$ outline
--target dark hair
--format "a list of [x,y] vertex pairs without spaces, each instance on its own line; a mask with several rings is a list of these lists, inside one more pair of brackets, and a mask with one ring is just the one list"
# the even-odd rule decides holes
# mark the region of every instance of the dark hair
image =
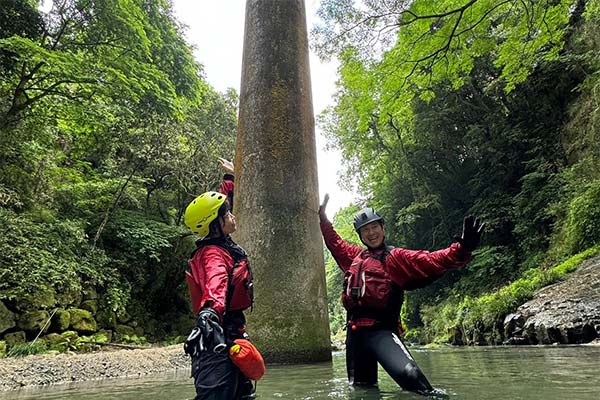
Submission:
[[221,236],[223,235],[221,227],[220,220],[226,215],[229,210],[230,212],[230,206],[228,201],[226,200],[220,207],[218,211],[217,217],[209,225],[209,236]]

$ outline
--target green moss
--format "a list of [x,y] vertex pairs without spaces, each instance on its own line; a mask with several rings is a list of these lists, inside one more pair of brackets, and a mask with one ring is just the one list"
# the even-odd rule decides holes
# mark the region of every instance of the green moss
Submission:
[[600,250],[600,244],[572,257],[555,267],[547,270],[536,269],[528,271],[519,279],[493,293],[474,298],[467,296],[461,299],[451,298],[442,303],[436,305],[425,307],[421,310],[422,318],[425,326],[424,331],[424,338],[427,342],[442,343],[452,343],[457,330],[466,344],[481,343],[495,343],[501,340],[502,335],[497,330],[496,323],[508,314],[515,311],[517,307],[531,299],[536,291],[543,287],[557,282],[567,274],[574,271],[582,262],[597,254]]

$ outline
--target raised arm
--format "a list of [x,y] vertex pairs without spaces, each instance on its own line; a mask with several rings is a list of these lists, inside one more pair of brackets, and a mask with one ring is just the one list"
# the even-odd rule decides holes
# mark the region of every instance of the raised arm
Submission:
[[333,227],[332,223],[328,219],[325,210],[330,196],[326,194],[323,202],[319,208],[320,227],[326,246],[329,250],[339,266],[345,273],[350,267],[354,258],[362,251],[361,247],[349,243],[343,240],[337,233]]
[[462,234],[457,243],[454,243],[448,248],[432,252],[422,250],[418,251],[396,248],[391,251],[388,262],[392,279],[404,289],[412,289],[422,287],[440,277],[447,271],[464,267],[471,258],[472,251],[478,246],[484,225],[471,216],[464,217]]
[[218,161],[224,171],[224,175],[223,180],[219,189],[219,192],[226,195],[228,199],[231,209],[233,209],[234,183],[234,165],[232,162],[222,158],[218,158]]

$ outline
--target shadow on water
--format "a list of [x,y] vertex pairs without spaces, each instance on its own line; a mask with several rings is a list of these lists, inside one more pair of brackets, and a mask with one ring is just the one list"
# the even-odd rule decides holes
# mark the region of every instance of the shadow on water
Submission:
[[[517,347],[445,348],[433,350],[411,349],[415,358],[437,390],[437,394],[421,396],[403,391],[391,380],[383,370],[379,371],[379,387],[349,387],[346,378],[344,354],[335,352],[332,363],[324,363],[288,366],[270,366],[264,378],[257,385],[257,399],[300,399],[305,400],[346,399],[350,400],[479,399],[567,399],[588,400],[597,400],[600,377],[597,371],[600,360],[600,346],[570,346],[566,347]],[[192,399],[194,395],[193,384],[188,371],[150,376],[134,379],[107,380],[75,384],[58,385],[42,389],[26,389],[10,392],[0,392],[0,400],[66,399],[75,400],[113,399],[120,400],[148,399],[159,400],[177,400]]]

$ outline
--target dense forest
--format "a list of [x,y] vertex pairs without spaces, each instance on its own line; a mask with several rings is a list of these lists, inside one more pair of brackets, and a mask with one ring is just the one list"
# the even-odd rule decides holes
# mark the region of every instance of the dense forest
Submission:
[[[411,341],[493,344],[502,341],[497,322],[541,287],[560,279],[582,259],[597,253],[600,236],[600,0],[503,0],[367,0],[322,0],[319,12],[322,21],[312,30],[312,45],[322,58],[335,57],[340,61],[334,106],[317,118],[331,145],[341,150],[344,160],[344,183],[359,190],[361,203],[339,211],[333,220],[342,237],[358,242],[351,225],[353,213],[366,202],[385,216],[388,243],[403,247],[434,250],[451,244],[465,215],[477,215],[488,223],[482,243],[467,268],[448,274],[431,287],[408,293],[402,316]],[[217,93],[206,81],[167,0],[58,0],[49,11],[41,11],[37,0],[0,0],[0,356],[8,348],[9,353],[90,348],[89,344],[112,340],[121,342],[168,341],[187,334],[192,323],[183,275],[194,240],[182,224],[182,214],[192,197],[217,186],[220,178],[216,157],[233,157],[237,120],[237,93]],[[327,275],[332,333],[340,332],[345,318],[339,298],[342,277],[329,257]],[[19,347],[43,333],[36,346]]]
[[48,12],[39,11],[37,0],[0,0],[0,247],[0,340],[10,348],[45,331],[53,348],[77,348],[83,335],[96,334],[95,341],[118,340],[127,342],[154,341],[187,334],[193,324],[183,275],[194,239],[182,223],[182,214],[191,199],[204,191],[217,188],[222,176],[215,157],[233,157],[237,119],[237,93],[220,94],[210,87],[183,36],[183,27],[175,20],[169,0],[56,0]]
[[[323,58],[336,57],[341,61],[334,105],[319,117],[330,144],[343,152],[346,185],[357,185],[365,202],[383,212],[388,242],[401,247],[433,250],[448,246],[460,232],[462,217],[472,213],[487,223],[482,245],[467,268],[448,274],[432,286],[408,294],[402,316],[411,340],[459,343],[498,343],[503,340],[498,328],[504,316],[531,297],[535,290],[559,279],[579,261],[596,253],[600,242],[600,1],[515,1],[459,0],[437,1],[374,0],[361,2],[324,0],[320,8],[321,24],[313,28],[314,47]],[[342,279],[331,259],[327,264],[332,332],[340,329],[344,317],[338,299]],[[347,240],[358,241],[350,225],[354,207],[338,213],[334,222]]]

